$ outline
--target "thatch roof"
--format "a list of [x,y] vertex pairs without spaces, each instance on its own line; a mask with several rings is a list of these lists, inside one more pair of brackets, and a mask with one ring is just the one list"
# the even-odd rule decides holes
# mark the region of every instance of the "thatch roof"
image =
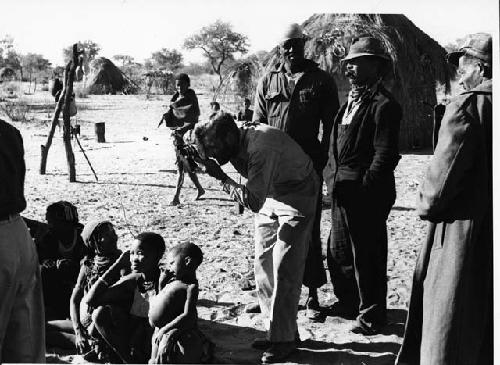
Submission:
[[119,91],[122,91],[130,83],[124,76],[120,69],[115,66],[111,60],[102,57],[93,61],[90,74],[87,80],[87,87],[90,94],[105,94],[109,93],[114,94]]
[[[398,14],[315,14],[303,23],[303,27],[309,38],[305,47],[306,57],[318,62],[321,68],[331,73],[338,85],[340,102],[346,101],[349,84],[340,67],[340,61],[346,54],[354,38],[361,35],[371,35],[382,41],[393,62],[393,72],[387,76],[386,84],[403,107],[403,117],[400,136],[401,149],[412,149],[432,146],[432,108],[437,102],[435,89],[440,88],[449,91],[450,72],[445,59],[446,51],[439,44],[420,29],[405,16]],[[276,54],[268,64],[268,67],[277,60]]]

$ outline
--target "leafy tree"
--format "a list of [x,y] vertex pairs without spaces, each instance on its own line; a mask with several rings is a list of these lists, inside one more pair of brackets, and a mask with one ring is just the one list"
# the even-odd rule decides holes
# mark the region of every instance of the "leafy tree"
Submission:
[[[82,42],[80,41],[77,42],[78,50],[84,50],[83,66],[85,73],[89,73],[88,72],[90,68],[89,65],[96,57],[101,49],[98,44],[90,40],[87,40]],[[73,54],[73,44],[63,49],[63,57],[66,63],[72,60]]]
[[121,62],[123,67],[126,65],[128,65],[134,62],[134,58],[132,56],[126,55],[115,55],[111,57],[118,62]]
[[15,51],[14,46],[14,41],[13,37],[9,35],[5,35],[0,41],[0,67],[8,67],[14,70],[20,71],[22,80],[23,74],[21,59],[21,55]]
[[7,56],[8,52],[13,50],[13,45],[14,41],[13,37],[9,35],[5,35],[1,40],[0,38],[0,58],[3,62],[4,57]]
[[234,59],[235,53],[246,54],[248,50],[247,36],[233,31],[230,23],[217,20],[216,22],[203,28],[197,33],[187,38],[184,42],[184,48],[189,49],[194,49],[198,48],[202,50],[204,55],[210,63],[213,70],[219,77],[219,86],[223,84],[222,68],[224,64]]
[[14,50],[10,49],[7,53],[6,57],[3,60],[3,66],[9,67],[15,70],[16,70],[20,71],[21,77],[22,80],[23,78],[23,67],[21,62],[22,56]]
[[170,71],[174,72],[183,67],[183,56],[180,52],[175,49],[170,50],[166,48],[162,48],[162,49],[156,52],[152,53],[151,59],[153,66],[162,69],[166,69]]
[[[42,55],[33,53],[29,53],[22,57],[21,62],[23,69],[29,73],[29,78],[30,86],[31,88],[32,75],[38,73],[45,72],[50,69],[51,63],[46,59]],[[36,88],[36,77],[35,79],[35,90]]]

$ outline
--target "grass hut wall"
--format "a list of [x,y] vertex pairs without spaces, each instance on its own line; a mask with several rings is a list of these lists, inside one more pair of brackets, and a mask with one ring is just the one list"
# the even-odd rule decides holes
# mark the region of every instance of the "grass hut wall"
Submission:
[[87,87],[89,94],[116,94],[116,92],[121,91],[128,85],[128,82],[121,71],[115,66],[111,60],[102,57],[93,61],[90,75],[87,82]]
[[[314,60],[334,77],[339,90],[339,98],[342,103],[346,101],[350,85],[341,68],[340,61],[347,53],[353,39],[361,35],[370,35],[381,40],[392,60],[393,65],[392,70],[386,77],[385,84],[403,107],[403,117],[400,134],[400,147],[402,151],[428,148],[432,146],[433,108],[437,103],[437,92],[448,92],[450,85],[450,69],[445,60],[446,52],[439,44],[410,21],[406,16],[397,14],[314,14],[301,25],[308,37],[305,47],[306,57]],[[274,55],[267,64],[268,69],[277,61],[277,51],[274,49]]]

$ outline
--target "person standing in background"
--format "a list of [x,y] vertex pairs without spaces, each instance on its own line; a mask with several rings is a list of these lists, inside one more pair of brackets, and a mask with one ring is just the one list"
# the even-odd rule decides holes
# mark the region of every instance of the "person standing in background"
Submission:
[[[280,51],[281,61],[260,80],[256,91],[253,121],[268,124],[285,132],[294,139],[312,160],[314,169],[320,181],[320,187],[323,181],[323,171],[328,157],[329,139],[335,116],[339,108],[339,104],[336,84],[331,76],[319,68],[317,64],[311,60],[305,58],[305,35],[302,29],[297,23],[288,26],[285,31],[280,44]],[[321,312],[317,294],[317,289],[326,283],[326,274],[323,263],[320,233],[320,227],[322,208],[322,189],[318,190],[316,212],[303,280],[303,284],[310,289],[306,303],[308,317],[312,320],[321,320],[323,316]],[[320,122],[322,126],[322,137],[319,141],[319,132]]]

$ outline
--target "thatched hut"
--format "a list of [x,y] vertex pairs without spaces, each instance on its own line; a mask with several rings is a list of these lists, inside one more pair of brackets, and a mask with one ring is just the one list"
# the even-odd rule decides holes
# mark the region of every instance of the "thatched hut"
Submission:
[[[319,63],[321,68],[331,73],[337,83],[341,103],[346,100],[350,84],[341,69],[340,61],[346,54],[354,38],[367,34],[379,38],[385,46],[393,62],[392,72],[386,78],[386,84],[403,107],[403,120],[401,125],[400,146],[402,150],[426,148],[432,146],[433,106],[437,104],[436,91],[449,91],[450,72],[445,59],[446,51],[439,44],[420,29],[405,16],[397,14],[315,14],[303,23],[303,28],[308,37],[305,48],[306,56]],[[276,61],[276,55],[269,62],[267,68]]]
[[93,61],[90,74],[87,80],[87,89],[90,94],[116,94],[116,92],[122,92],[127,86],[129,82],[122,72],[115,66],[111,60],[102,57]]

